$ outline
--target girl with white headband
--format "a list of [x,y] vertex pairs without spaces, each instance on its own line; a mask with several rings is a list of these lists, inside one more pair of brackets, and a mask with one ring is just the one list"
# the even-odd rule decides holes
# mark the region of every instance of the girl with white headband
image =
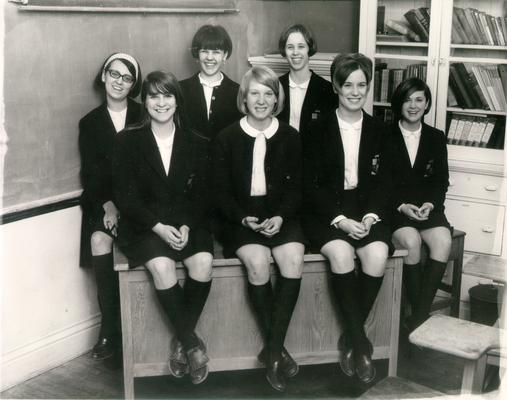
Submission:
[[85,267],[93,266],[97,286],[98,300],[102,316],[99,338],[92,350],[92,358],[98,360],[106,360],[106,365],[112,368],[121,366],[121,340],[118,275],[113,269],[112,243],[117,234],[119,214],[112,192],[112,153],[114,136],[128,124],[136,122],[141,118],[141,106],[132,99],[139,94],[142,79],[139,64],[132,56],[124,53],[114,53],[104,61],[96,77],[94,87],[104,91],[105,97],[104,102],[81,119],[79,123],[79,147],[81,158],[81,178],[83,189],[81,203],[83,211],[81,241],[81,255],[80,266]]
[[[275,73],[267,67],[254,67],[244,75],[238,92],[237,107],[245,116],[222,131],[215,141],[215,182],[216,204],[224,218],[224,241],[226,254],[236,254],[246,267],[248,278],[248,292],[264,341],[264,347],[257,359],[267,366],[266,379],[275,390],[284,391],[286,387],[286,379],[297,374],[298,366],[283,345],[288,327],[299,293],[302,271],[305,240],[299,223],[298,214],[302,198],[302,171],[301,146],[298,131],[275,117],[283,107],[284,96],[282,88]],[[275,292],[271,286],[270,275],[270,255],[275,259],[280,271]]]

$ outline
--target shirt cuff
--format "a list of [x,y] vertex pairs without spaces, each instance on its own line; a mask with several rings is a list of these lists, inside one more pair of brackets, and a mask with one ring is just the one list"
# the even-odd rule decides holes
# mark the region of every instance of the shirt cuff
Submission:
[[431,206],[431,210],[430,210],[431,212],[434,208],[434,207],[433,203],[429,202],[426,202],[422,205],[427,204],[429,204]]
[[336,217],[331,221],[330,225],[336,227],[334,228],[338,228],[338,224],[343,220],[347,218],[347,217],[343,215],[340,215]]
[[377,214],[373,213],[368,213],[362,217],[362,223],[366,218],[371,217],[374,219],[374,220],[373,224],[377,224],[376,223],[381,221]]
[[401,213],[401,209],[404,204],[405,206],[405,203],[402,203],[399,207],[398,205],[397,211]]

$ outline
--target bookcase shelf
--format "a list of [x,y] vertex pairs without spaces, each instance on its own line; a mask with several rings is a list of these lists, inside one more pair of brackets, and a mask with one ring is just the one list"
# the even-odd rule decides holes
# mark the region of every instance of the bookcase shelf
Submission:
[[[425,118],[425,122],[443,131],[448,139],[448,155],[451,180],[458,183],[449,189],[446,206],[450,222],[459,230],[462,222],[467,222],[467,241],[475,251],[492,254],[488,246],[478,247],[476,243],[494,240],[502,243],[501,257],[507,257],[507,223],[506,219],[507,195],[494,197],[482,187],[473,186],[478,182],[494,180],[504,195],[507,191],[506,134],[507,116],[507,93],[503,93],[507,84],[507,32],[502,32],[502,18],[506,17],[505,1],[495,0],[361,0],[359,51],[372,58],[377,67],[365,107],[366,111],[387,120],[392,119],[389,96],[400,79],[396,72],[405,69],[403,80],[409,75],[409,68],[418,66],[433,95],[433,106]],[[423,24],[427,32],[427,41],[381,40],[386,35],[405,34],[400,30],[395,33],[384,22],[391,21],[414,30],[418,29],[406,15],[421,15],[421,7],[427,10],[430,16],[429,23]],[[463,15],[471,17],[474,9],[493,23],[494,17],[499,25],[488,25],[490,37],[478,36],[481,27],[472,19],[463,20]],[[467,21],[475,24],[473,35],[457,42],[457,28]],[[493,224],[497,229],[486,238],[481,228],[491,216],[498,216],[499,220]],[[467,212],[467,202],[480,205],[485,215],[474,215],[473,222]],[[463,93],[453,93],[458,88],[466,91],[468,95],[465,108]],[[465,27],[470,35],[472,24]],[[456,76],[462,82],[456,87]],[[458,122],[463,130],[458,131]],[[479,103],[489,110],[482,109]]]

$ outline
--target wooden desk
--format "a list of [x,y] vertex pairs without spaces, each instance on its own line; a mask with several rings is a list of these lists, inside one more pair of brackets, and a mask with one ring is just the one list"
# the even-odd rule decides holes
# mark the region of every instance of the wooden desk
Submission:
[[[256,358],[262,347],[262,340],[249,304],[245,271],[238,259],[214,259],[213,281],[209,297],[196,330],[206,343],[210,360],[210,371],[218,371],[257,368],[261,367]],[[120,276],[121,314],[122,323],[125,399],[134,399],[134,378],[169,374],[167,363],[169,355],[172,329],[158,303],[151,277],[143,267],[129,270],[125,257],[115,250],[115,267]],[[342,331],[330,293],[328,278],[329,270],[326,260],[320,255],[305,255],[305,265],[300,294],[285,342],[286,347],[300,365],[338,362],[337,341]],[[398,250],[388,262],[384,279],[378,298],[366,323],[366,332],[374,346],[373,359],[389,359],[389,376],[395,376],[397,372],[398,341],[402,272],[402,257],[407,254],[406,250]],[[184,280],[184,268],[178,264],[177,273],[180,280]],[[276,278],[273,267],[272,278]]]

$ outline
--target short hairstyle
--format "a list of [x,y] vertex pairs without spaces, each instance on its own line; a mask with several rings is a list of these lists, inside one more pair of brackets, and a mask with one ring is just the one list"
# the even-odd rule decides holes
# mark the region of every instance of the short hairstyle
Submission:
[[191,47],[191,53],[193,57],[197,59],[199,56],[199,51],[203,49],[222,50],[230,57],[232,53],[232,42],[230,37],[225,28],[220,25],[203,25],[198,30],[193,37]]
[[118,53],[112,53],[105,59],[94,80],[94,88],[98,90],[104,90],[104,83],[102,80],[102,75],[104,71],[108,71],[112,63],[117,60],[123,63],[127,68],[133,77],[134,77],[135,81],[130,89],[129,94],[130,97],[134,98],[138,96],[141,90],[142,80],[141,68],[138,62],[137,63],[138,68],[137,79],[136,78],[136,69],[134,65],[128,60],[123,58],[115,58],[108,62],[108,61],[113,55]]
[[412,77],[407,79],[400,83],[394,91],[391,98],[391,108],[393,112],[396,122],[401,118],[401,112],[403,104],[414,92],[419,91],[423,91],[428,104],[424,113],[425,116],[429,111],[431,107],[432,103],[432,99],[431,90],[425,82],[419,78],[415,77]]
[[351,73],[357,70],[362,70],[366,78],[368,84],[370,84],[372,76],[372,69],[373,65],[371,59],[360,53],[351,53],[347,54],[340,54],[335,57],[331,65],[330,71],[333,85],[336,88],[341,87],[345,82]]
[[145,102],[148,95],[157,93],[174,95],[177,107],[174,116],[174,121],[177,127],[181,129],[186,129],[186,117],[184,99],[181,88],[175,75],[169,72],[158,70],[149,73],[143,82],[141,92],[141,98],[143,105],[143,116],[141,125],[146,126],[151,122],[151,118],[145,107]]
[[289,35],[292,33],[298,32],[302,34],[309,48],[309,54],[308,52],[309,57],[313,56],[317,51],[317,45],[316,41],[313,36],[312,32],[302,24],[295,24],[285,29],[280,36],[278,45],[280,54],[284,57],[286,57],[285,48]]
[[275,116],[279,114],[283,109],[285,96],[283,88],[279,81],[278,77],[274,71],[265,66],[255,66],[246,72],[242,78],[237,97],[237,106],[239,111],[244,114],[248,114],[248,110],[246,106],[246,98],[251,81],[255,80],[259,83],[268,87],[272,90],[277,98],[277,103],[273,115]]

